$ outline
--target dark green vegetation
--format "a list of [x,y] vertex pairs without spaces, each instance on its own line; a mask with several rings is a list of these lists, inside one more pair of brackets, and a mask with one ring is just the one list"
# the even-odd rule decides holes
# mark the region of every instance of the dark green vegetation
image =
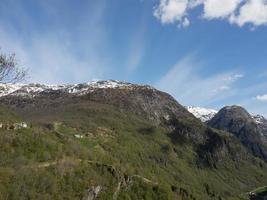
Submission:
[[251,200],[265,200],[267,197],[267,186],[263,187],[261,187],[256,189],[251,192],[250,191],[251,196]]
[[19,121],[19,117],[13,112],[12,112],[8,109],[6,107],[0,106],[0,122],[3,123],[7,123],[11,122],[10,123],[14,122]]
[[[147,99],[141,104],[135,92],[143,94],[139,91],[121,91],[116,95],[116,91],[97,91],[97,95],[90,95],[79,97],[56,95],[48,98],[44,97],[34,99],[15,100],[5,99],[1,100],[23,119],[18,119],[29,123],[31,128],[18,130],[0,130],[0,199],[94,199],[95,195],[99,199],[184,199],[228,199],[233,198],[256,187],[267,184],[267,165],[260,159],[255,157],[231,134],[206,127],[171,99],[166,103],[169,97],[162,93],[145,93]],[[1,112],[3,119],[7,112]],[[154,105],[150,102],[149,98],[153,98]],[[152,116],[151,111],[159,113]],[[164,104],[160,104],[160,97]],[[103,92],[106,98],[102,97]],[[163,117],[168,113],[168,117]],[[15,116],[13,120],[18,120]]]
[[256,189],[256,190],[253,191],[258,194],[267,193],[267,186],[263,187],[261,187]]

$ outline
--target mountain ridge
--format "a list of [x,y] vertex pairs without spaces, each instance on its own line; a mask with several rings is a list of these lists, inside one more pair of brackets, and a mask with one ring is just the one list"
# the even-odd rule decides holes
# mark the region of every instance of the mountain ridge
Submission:
[[75,84],[43,84],[35,83],[23,84],[19,84],[1,83],[0,86],[0,97],[4,96],[13,95],[18,96],[29,95],[36,95],[43,92],[52,91],[59,91],[74,94],[82,95],[91,92],[95,89],[100,88],[124,88],[131,89],[138,86],[154,89],[152,86],[148,85],[134,84],[122,81],[114,80],[102,80],[100,81],[93,81],[85,83]]
[[[104,88],[111,88],[132,89],[136,87],[143,87],[148,89],[157,90],[153,86],[145,84],[137,84],[131,83],[124,81],[115,80],[109,79],[111,80],[105,80],[93,81],[84,83],[70,84],[44,84],[36,83],[22,84],[0,83],[0,97],[11,95],[18,96],[35,96],[39,94],[44,93],[51,91],[59,91],[71,94],[83,95],[91,92],[95,89]],[[185,108],[197,118],[198,118],[203,122],[210,120],[218,111],[214,109],[207,108],[195,106],[185,106]],[[255,120],[259,124],[267,121],[264,116],[256,113],[251,113],[251,115]]]

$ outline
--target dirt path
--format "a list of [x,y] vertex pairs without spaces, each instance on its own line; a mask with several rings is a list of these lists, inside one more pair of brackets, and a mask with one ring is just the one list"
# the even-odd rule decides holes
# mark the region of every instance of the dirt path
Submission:
[[158,182],[155,182],[142,176],[138,175],[134,175],[131,177],[135,178],[139,178],[140,179],[145,183],[154,185],[158,185]]

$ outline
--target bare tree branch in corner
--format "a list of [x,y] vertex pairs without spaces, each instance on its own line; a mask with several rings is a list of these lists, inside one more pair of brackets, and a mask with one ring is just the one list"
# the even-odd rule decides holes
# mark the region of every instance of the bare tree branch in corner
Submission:
[[14,83],[22,81],[26,79],[28,74],[28,70],[22,67],[20,67],[17,61],[15,54],[7,55],[1,52],[1,48],[0,50],[0,83]]

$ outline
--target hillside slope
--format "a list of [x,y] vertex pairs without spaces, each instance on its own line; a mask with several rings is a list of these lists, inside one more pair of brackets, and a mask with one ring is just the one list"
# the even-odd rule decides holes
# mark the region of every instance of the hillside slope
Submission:
[[11,199],[75,199],[112,199],[227,199],[250,190],[256,187],[267,184],[267,164],[247,151],[237,138],[231,134],[209,128],[197,119],[169,95],[147,86],[130,85],[126,87],[96,87],[92,90],[78,95],[61,90],[48,90],[35,93],[24,93],[24,95],[5,95],[0,98],[1,104],[21,116],[22,120],[31,124],[30,128],[18,130],[0,130],[1,165],[0,170],[0,194]]

